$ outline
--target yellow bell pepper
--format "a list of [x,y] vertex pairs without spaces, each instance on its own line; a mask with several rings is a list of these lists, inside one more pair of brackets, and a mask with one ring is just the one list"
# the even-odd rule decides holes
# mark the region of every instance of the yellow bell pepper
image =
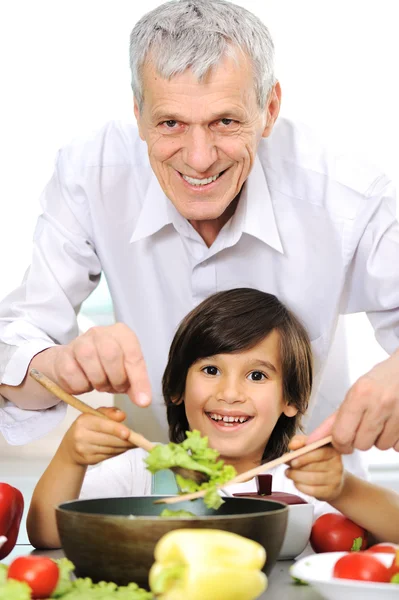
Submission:
[[161,600],[255,600],[267,587],[267,577],[261,570],[266,560],[266,550],[258,543],[236,534],[227,531],[206,529],[183,529],[172,531],[163,536],[157,543],[154,554],[156,561],[151,568],[149,575],[150,590]]

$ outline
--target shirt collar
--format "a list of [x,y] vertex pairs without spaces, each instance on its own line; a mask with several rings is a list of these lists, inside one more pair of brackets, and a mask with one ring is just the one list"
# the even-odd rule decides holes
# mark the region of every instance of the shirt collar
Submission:
[[[237,209],[233,219],[234,229],[239,236],[239,232],[249,234],[272,247],[280,253],[284,253],[276,222],[271,198],[265,174],[258,156],[256,156],[253,168],[243,187]],[[174,223],[173,213],[177,212],[164,193],[154,173],[152,171],[150,182],[144,200],[142,208],[130,241],[134,242],[150,236],[169,224]]]
[[256,156],[253,168],[248,178],[243,187],[239,202],[241,210],[240,211],[242,223],[242,232],[250,235],[258,239],[284,255],[284,252],[277,226],[272,202],[265,174],[260,159]]
[[168,206],[170,203],[163,191],[153,171],[151,171],[150,181],[137,222],[130,240],[131,243],[135,242],[150,236],[172,222],[171,214]]

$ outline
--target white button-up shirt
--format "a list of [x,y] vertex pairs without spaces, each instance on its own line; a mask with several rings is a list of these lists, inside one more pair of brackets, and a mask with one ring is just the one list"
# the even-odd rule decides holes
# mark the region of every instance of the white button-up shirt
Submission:
[[[161,392],[161,380],[171,340],[179,322],[191,309],[212,293],[244,285],[273,293],[299,316],[309,333],[315,358],[316,379],[311,408],[317,403],[317,389],[321,370],[328,354],[339,314],[366,311],[375,329],[378,342],[391,354],[399,345],[399,228],[395,216],[394,193],[390,181],[379,171],[342,156],[330,155],[306,128],[280,118],[270,138],[261,140],[253,169],[243,187],[237,210],[210,248],[164,194],[150,166],[145,143],[140,140],[135,126],[111,122],[91,139],[71,144],[59,153],[56,170],[42,197],[43,212],[35,230],[32,264],[21,286],[0,304],[0,382],[16,386],[23,380],[30,360],[38,352],[54,344],[66,344],[78,334],[76,315],[80,306],[97,285],[102,270],[107,279],[117,320],[125,323],[137,333],[148,368],[153,391],[154,414],[165,431],[167,427]],[[42,411],[21,411],[7,401],[0,410],[0,429],[12,444],[24,443],[45,433],[61,419],[64,407]],[[323,406],[317,405],[317,421],[331,413],[343,398],[328,398],[328,390],[323,390]]]

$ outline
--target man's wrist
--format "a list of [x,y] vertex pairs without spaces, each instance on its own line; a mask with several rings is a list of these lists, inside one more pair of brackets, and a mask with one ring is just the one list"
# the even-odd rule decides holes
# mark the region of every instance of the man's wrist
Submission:
[[41,372],[51,379],[54,382],[58,384],[57,378],[54,365],[55,365],[56,357],[62,347],[63,346],[58,345],[54,346],[51,346],[39,352],[33,356],[29,364],[27,372],[27,376],[29,376],[29,371],[34,368]]

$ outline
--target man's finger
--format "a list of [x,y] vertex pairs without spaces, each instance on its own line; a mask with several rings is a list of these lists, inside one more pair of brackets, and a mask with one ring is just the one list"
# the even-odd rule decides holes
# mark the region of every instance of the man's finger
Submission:
[[124,393],[128,387],[128,380],[124,365],[124,359],[123,350],[118,341],[113,335],[108,335],[104,338],[99,336],[97,344],[99,356],[104,370],[113,392],[116,393]]
[[126,392],[134,404],[143,407],[151,404],[151,388],[146,366],[138,338],[135,334],[129,327],[122,323],[118,323],[113,326],[113,335],[118,342],[122,349],[124,360],[123,362],[128,380],[128,384]]
[[376,447],[381,450],[386,450],[391,448],[395,448],[399,441],[399,418],[395,415],[388,419],[385,423],[384,428],[382,432],[376,441],[375,444]]
[[371,399],[366,395],[364,386],[359,384],[359,379],[348,392],[343,402],[336,413],[336,417],[332,428],[333,446],[342,454],[347,454],[352,453],[355,447],[355,442],[358,430],[366,414],[367,406],[367,401]]
[[139,406],[144,407],[148,406],[151,402],[151,389],[144,359],[142,356],[133,361],[125,361],[125,366],[128,377],[129,378],[130,386],[127,391],[128,396],[133,402]]
[[73,394],[79,393],[79,394],[91,391],[93,388],[83,371],[75,359],[73,352],[68,346],[63,346],[61,352],[56,356],[55,371],[58,383],[67,392]]
[[151,402],[151,387],[145,362],[139,345],[137,340],[137,346],[130,346],[124,349],[125,357],[124,365],[129,381],[130,385],[127,391],[129,397],[136,405],[143,407],[148,406]]
[[104,388],[109,387],[109,382],[100,359],[93,335],[89,336],[83,335],[77,338],[73,346],[74,357],[93,388],[100,391],[104,391]]
[[337,413],[335,412],[326,419],[307,437],[306,444],[307,445],[318,440],[323,438],[329,435],[331,435],[335,421]]
[[360,423],[353,442],[353,446],[361,451],[365,451],[370,449],[381,434],[382,434],[386,420],[380,411],[376,411],[374,407],[372,410],[366,410]]

